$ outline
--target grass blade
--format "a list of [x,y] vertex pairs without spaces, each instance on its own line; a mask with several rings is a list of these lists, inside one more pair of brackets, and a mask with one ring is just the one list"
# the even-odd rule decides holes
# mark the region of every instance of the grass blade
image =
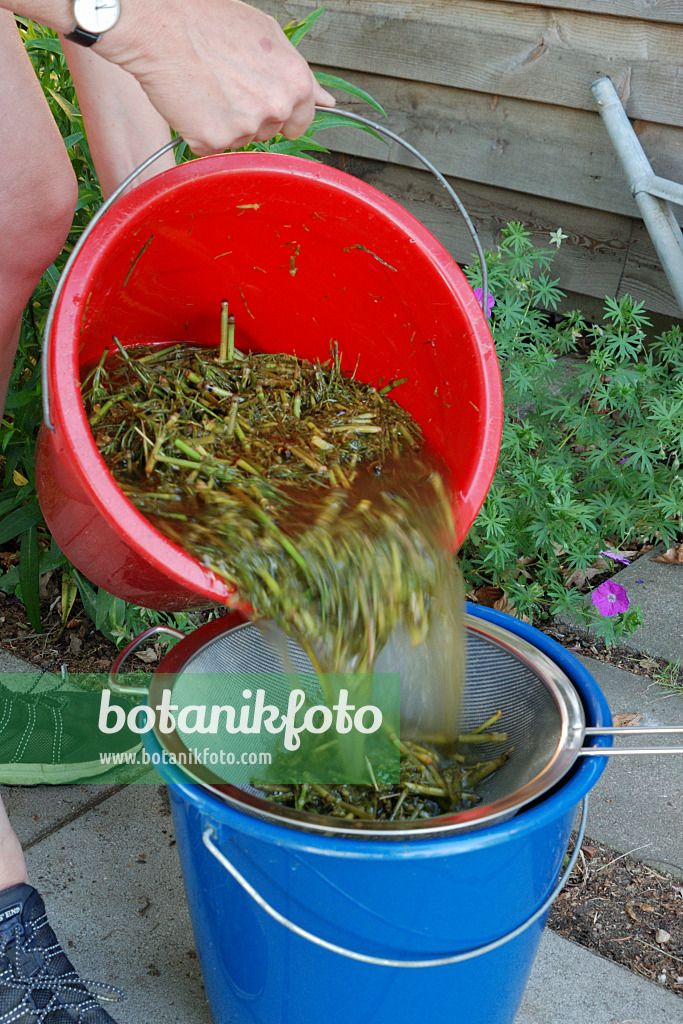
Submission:
[[21,540],[19,570],[22,599],[29,620],[34,629],[38,633],[42,632],[40,609],[39,576],[39,554],[37,526],[33,525],[23,533]]

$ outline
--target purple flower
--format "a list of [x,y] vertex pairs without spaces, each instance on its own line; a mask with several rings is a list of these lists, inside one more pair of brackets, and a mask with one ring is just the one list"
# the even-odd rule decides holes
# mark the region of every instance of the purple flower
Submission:
[[625,588],[621,585],[610,580],[604,582],[592,592],[592,600],[594,605],[603,616],[612,616],[626,611],[629,606],[629,599]]
[[[492,308],[495,304],[495,298],[489,293],[487,293],[486,309],[485,312],[487,318],[490,317]],[[482,301],[483,299],[483,289],[481,287],[473,289],[474,293],[483,309]]]
[[599,554],[603,556],[607,557],[621,563],[625,565],[629,565],[630,561],[625,557],[618,552],[606,551],[600,551]]

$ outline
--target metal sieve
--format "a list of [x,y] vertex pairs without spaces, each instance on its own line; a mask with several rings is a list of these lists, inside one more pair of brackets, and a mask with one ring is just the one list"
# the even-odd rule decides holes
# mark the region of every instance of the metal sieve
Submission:
[[[478,744],[476,757],[483,760],[498,756],[503,750],[512,750],[508,762],[478,787],[483,802],[467,811],[407,822],[381,822],[354,821],[295,810],[270,802],[248,783],[254,770],[244,766],[244,778],[237,784],[230,784],[202,764],[181,766],[191,781],[216,791],[225,802],[257,817],[304,830],[367,837],[401,838],[469,829],[509,818],[530,802],[544,795],[566,775],[579,755],[683,752],[683,748],[618,749],[603,745],[582,746],[584,738],[624,733],[683,733],[683,726],[654,729],[587,727],[583,705],[571,680],[553,660],[520,636],[471,614],[466,614],[467,669],[460,731],[474,729],[500,708],[502,714],[501,725],[509,735],[507,744]],[[172,704],[182,707],[197,702],[193,692],[197,673],[210,674],[216,685],[212,692],[202,691],[202,698],[218,705],[231,701],[228,674],[264,672],[278,674],[284,696],[288,693],[290,671],[311,673],[313,669],[306,653],[291,639],[274,640],[276,627],[264,631],[236,612],[204,625],[188,637],[160,625],[145,631],[122,651],[112,669],[111,688],[119,694],[143,693],[149,706],[158,706],[164,689],[170,689]],[[148,688],[127,686],[117,679],[126,660],[142,642],[163,632],[183,639],[164,657]],[[411,676],[411,656],[390,642],[380,656],[382,670],[400,672],[402,680]],[[162,748],[176,755],[190,752],[197,739],[179,733],[161,734],[155,724],[155,735]],[[254,749],[272,750],[273,736],[254,736]],[[410,735],[410,721],[401,720],[402,735]],[[287,652],[283,662],[281,642],[286,644]],[[231,695],[239,702],[242,694]]]

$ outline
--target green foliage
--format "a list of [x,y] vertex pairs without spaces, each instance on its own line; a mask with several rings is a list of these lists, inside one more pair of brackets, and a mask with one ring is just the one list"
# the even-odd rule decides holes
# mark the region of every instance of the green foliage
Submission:
[[[521,224],[510,224],[503,232],[498,249],[487,254],[490,293],[495,297],[491,325],[502,370],[506,413],[498,469],[487,498],[462,550],[462,569],[471,587],[486,582],[501,587],[518,613],[538,619],[561,612],[573,612],[585,621],[593,621],[607,643],[631,634],[639,623],[638,609],[607,618],[587,606],[582,592],[587,587],[581,574],[595,566],[600,550],[630,547],[659,538],[670,545],[683,535],[683,476],[680,471],[683,420],[683,339],[677,326],[648,343],[645,331],[650,326],[642,305],[629,298],[606,300],[602,324],[588,324],[579,311],[557,318],[545,308],[555,309],[563,294],[550,276],[552,250],[535,249]],[[467,272],[473,286],[481,283],[479,267],[474,264]],[[596,563],[607,572],[617,567],[604,561]]]

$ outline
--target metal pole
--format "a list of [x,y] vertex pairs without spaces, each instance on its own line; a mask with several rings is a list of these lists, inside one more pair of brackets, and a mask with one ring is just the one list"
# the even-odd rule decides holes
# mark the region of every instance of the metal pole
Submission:
[[683,186],[656,177],[626,114],[610,78],[602,78],[593,83],[591,90],[608,133],[623,167],[633,195],[679,306],[683,311],[683,235],[667,201],[657,197],[653,193],[665,191],[673,201],[683,204]]

